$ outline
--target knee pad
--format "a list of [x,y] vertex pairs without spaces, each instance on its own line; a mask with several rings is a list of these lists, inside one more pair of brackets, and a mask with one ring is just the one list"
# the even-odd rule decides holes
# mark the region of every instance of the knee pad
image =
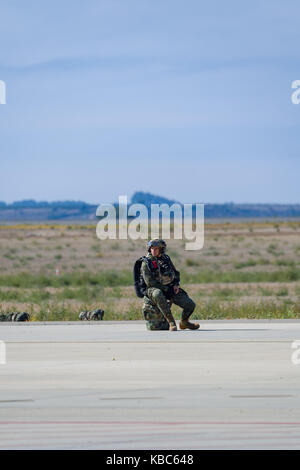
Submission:
[[159,289],[155,289],[152,294],[153,299],[156,300],[157,300],[163,297],[164,298],[165,298],[163,292]]

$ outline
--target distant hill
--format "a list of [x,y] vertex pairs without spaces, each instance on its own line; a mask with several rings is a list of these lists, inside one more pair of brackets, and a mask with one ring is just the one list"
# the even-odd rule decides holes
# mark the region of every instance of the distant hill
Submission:
[[[231,202],[227,203],[217,204],[205,203],[205,218],[230,218],[232,217],[239,218],[280,217],[300,217],[300,204],[263,204],[265,203],[257,204],[238,204]],[[159,204],[166,203],[170,205],[174,203],[181,203],[178,201],[172,200],[148,193],[142,192],[136,192],[133,196],[131,202],[144,204],[149,210],[152,204]]]
[[143,204],[147,207],[150,208],[152,203],[153,204],[161,204],[165,203],[170,205],[174,203],[179,203],[181,202],[169,199],[149,193],[141,192],[135,192],[131,199],[131,204],[138,203]]
[[[0,201],[0,222],[10,221],[48,221],[87,220],[96,221],[96,210],[98,206],[95,204],[90,204],[80,201],[60,201],[50,202],[44,201],[38,202],[34,200],[14,201],[11,205]],[[275,218],[300,217],[300,204],[238,204],[232,202],[228,203],[218,204],[205,203],[205,218]],[[152,204],[160,204],[165,203],[170,205],[176,202],[180,204],[180,202],[149,193],[140,191],[134,193],[131,199],[131,203],[137,203],[144,204],[149,210]]]

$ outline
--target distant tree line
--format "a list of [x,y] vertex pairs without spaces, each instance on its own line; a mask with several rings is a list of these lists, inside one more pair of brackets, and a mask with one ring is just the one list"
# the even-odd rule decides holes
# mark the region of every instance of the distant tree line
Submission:
[[[32,199],[27,199],[8,204],[4,201],[0,201],[0,220],[36,220],[77,219],[89,219],[96,218],[96,213],[97,205],[79,201],[70,200],[49,202],[47,201],[36,201]],[[238,204],[240,203],[227,202],[220,204],[205,203],[205,218],[234,218],[285,217],[300,217],[300,204],[280,204],[248,203]],[[131,199],[131,204],[137,203],[143,204],[150,210],[152,204],[166,204],[171,205],[174,203],[182,204],[180,202],[153,194],[139,191],[134,193]],[[115,206],[118,214],[118,204],[114,203]]]
[[68,209],[79,209],[81,210],[86,208],[97,207],[97,205],[93,205],[82,201],[53,201],[55,202],[41,201],[37,202],[37,201],[30,199],[18,201],[8,204],[6,202],[0,201],[0,209],[33,209],[46,208],[51,209],[55,208]]

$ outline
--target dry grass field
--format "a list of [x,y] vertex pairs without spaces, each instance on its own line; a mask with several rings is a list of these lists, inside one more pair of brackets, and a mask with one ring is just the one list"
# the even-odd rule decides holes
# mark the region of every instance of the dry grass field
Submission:
[[[100,241],[96,236],[96,224],[36,224],[0,225],[0,312],[17,311],[27,311],[33,320],[77,320],[81,310],[100,308],[105,310],[104,319],[142,319],[141,309],[142,301],[135,296],[132,277],[132,269],[135,260],[145,253],[146,240],[114,240]],[[265,221],[231,222],[209,222],[205,224],[205,237],[204,248],[199,251],[185,251],[185,240],[169,240],[168,253],[181,273],[182,286],[197,303],[194,318],[300,318],[300,221],[283,222]],[[180,311],[174,306],[175,317],[179,319]]]

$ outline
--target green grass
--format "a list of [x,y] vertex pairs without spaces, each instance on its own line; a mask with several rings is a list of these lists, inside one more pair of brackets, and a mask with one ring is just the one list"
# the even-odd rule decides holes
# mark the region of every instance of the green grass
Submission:
[[[274,302],[262,301],[258,303],[250,302],[241,305],[233,301],[222,302],[222,303],[216,300],[211,300],[207,302],[197,302],[196,312],[193,316],[201,319],[225,319],[246,318],[251,319],[266,318],[264,319],[273,318],[300,318],[300,301],[296,304],[291,304],[283,302],[279,304]],[[179,313],[176,317],[179,318]]]
[[132,273],[129,271],[121,271],[119,272],[107,271],[100,273],[93,273],[87,272],[77,273],[65,273],[58,276],[54,275],[38,274],[33,274],[26,272],[13,275],[5,275],[0,276],[0,286],[21,287],[25,288],[46,287],[82,286],[87,285],[96,285],[108,287],[132,285],[133,281]]
[[48,300],[54,301],[75,300],[89,303],[93,301],[101,301],[104,297],[118,299],[122,298],[122,293],[120,287],[115,287],[111,289],[111,291],[104,293],[102,286],[82,286],[75,288],[65,287],[58,291],[51,293],[42,288],[40,289],[15,288],[6,290],[0,288],[0,302],[9,302],[38,303]]
[[239,289],[223,288],[221,289],[214,289],[211,294],[213,296],[218,297],[216,298],[226,299],[233,298],[245,295],[247,295],[247,292],[244,291]]
[[300,279],[300,269],[290,268],[289,269],[271,272],[265,271],[256,272],[226,271],[200,271],[197,273],[183,273],[181,277],[183,283],[202,283],[225,282],[274,282],[283,282],[296,281]]
[[61,291],[56,294],[56,299],[61,300],[70,299],[74,299],[82,301],[89,302],[96,300],[101,300],[103,295],[103,291],[100,287],[95,287],[81,286],[81,287],[73,289],[66,287]]
[[199,262],[198,261],[191,258],[187,258],[186,261],[186,266],[188,267],[195,266],[199,266]]
[[234,263],[234,267],[237,269],[241,269],[245,267],[252,267],[258,265],[269,265],[270,263],[271,262],[267,259],[263,258],[260,258],[255,260],[253,259],[249,259],[246,261],[238,262]]
[[[288,300],[283,301],[279,303],[269,301],[249,302],[242,305],[233,301],[219,301],[215,299],[207,301],[197,299],[196,308],[192,318],[205,319],[234,319],[238,318],[255,319],[280,319],[287,318],[300,319],[300,302],[294,303]],[[71,321],[78,320],[80,311],[88,309],[103,308],[105,312],[104,316],[105,320],[143,320],[141,308],[143,303],[130,303],[125,312],[119,312],[116,302],[111,299],[106,299],[99,304],[83,303],[74,309],[69,306],[64,302],[53,301],[49,302],[44,302],[39,306],[39,310],[33,314],[33,305],[28,305],[25,310],[31,315],[31,319],[35,321]],[[17,306],[11,306],[10,309],[3,309],[0,303],[0,313],[5,313],[18,310]],[[178,307],[173,306],[172,311],[176,319],[180,318],[181,312]]]
[[276,259],[278,260],[275,260],[274,264],[280,266],[287,266],[294,267],[296,264],[294,260],[280,259]]
[[242,262],[240,262],[234,263],[234,267],[237,269],[241,269],[245,267],[250,267],[255,266],[257,265],[257,261],[249,259],[249,260]]
[[[73,286],[99,286],[108,287],[133,285],[133,276],[131,271],[127,270],[117,272],[113,271],[106,271],[97,273],[85,272],[66,273],[59,275],[35,274],[24,272],[16,274],[4,275],[0,275],[0,286],[31,288],[56,287]],[[194,283],[237,282],[283,282],[296,281],[300,280],[300,269],[291,266],[290,268],[282,270],[270,272],[266,271],[252,272],[209,270],[200,270],[195,273],[181,272],[181,283]]]
[[263,296],[273,296],[274,294],[275,293],[271,290],[266,288],[260,287],[259,288],[260,294]]
[[289,292],[287,288],[282,288],[275,294],[278,296],[285,296],[289,295]]
[[20,302],[39,303],[45,300],[49,300],[51,296],[50,293],[42,289],[35,289],[29,291],[25,289],[14,289],[4,290],[0,289],[0,301],[7,301],[11,302],[13,301]]

